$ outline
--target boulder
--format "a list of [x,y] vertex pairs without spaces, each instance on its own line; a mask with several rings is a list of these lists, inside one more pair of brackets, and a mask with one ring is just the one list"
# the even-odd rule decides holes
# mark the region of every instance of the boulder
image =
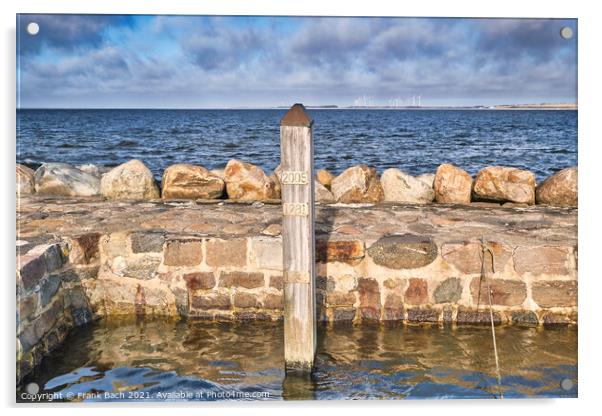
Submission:
[[323,169],[320,169],[316,171],[316,180],[322,185],[328,189],[330,189],[332,181],[335,177],[333,174],[328,171]]
[[536,202],[539,204],[545,204],[559,206],[569,206],[576,207],[578,204],[578,171],[577,167],[570,167],[561,170],[548,178],[537,187],[536,192]]
[[16,191],[17,195],[26,194],[31,194],[35,192],[35,183],[34,178],[35,172],[31,169],[26,166],[20,164],[16,164]]
[[99,178],[84,172],[70,165],[62,163],[45,163],[36,170],[35,175],[35,189],[38,194],[57,196],[89,196],[98,195],[100,186]]
[[110,168],[105,166],[92,164],[82,164],[84,165],[79,165],[75,167],[86,173],[90,174],[99,178],[105,173],[109,172]]
[[471,200],[472,178],[467,172],[451,164],[441,164],[436,171],[433,187],[435,192],[435,200],[439,203],[446,203],[469,204]]
[[223,194],[225,186],[224,181],[202,166],[197,166],[189,164],[176,164],[168,167],[163,173],[161,194],[163,199],[215,199],[220,198]]
[[535,176],[531,171],[507,167],[497,166],[489,166],[479,171],[476,176],[473,188],[473,193],[476,199],[491,201],[509,202],[531,204],[535,204]]
[[100,183],[100,193],[105,197],[109,199],[120,200],[140,200],[155,199],[159,198],[159,191],[154,178],[150,170],[141,161],[134,159],[120,165],[112,169],[107,173],[102,176]]
[[423,204],[431,203],[434,199],[435,195],[433,188],[423,181],[419,179],[407,174],[400,170],[395,168],[391,168],[384,171],[381,177],[381,182],[384,192],[384,201]]
[[229,198],[237,200],[249,200],[254,201],[261,200],[276,199],[280,197],[277,191],[277,187],[274,179],[267,176],[261,168],[252,164],[239,161],[233,159],[228,162],[225,169],[225,178],[227,193]]
[[424,182],[429,186],[430,186],[432,189],[434,184],[435,174],[433,173],[426,173],[418,176],[416,178]]
[[376,169],[363,165],[358,165],[347,169],[331,181],[331,190],[336,200],[343,203],[373,203],[382,201],[384,198],[384,193],[377,174]]
[[321,183],[317,180],[315,182],[315,200],[316,202],[325,203],[334,203],[335,199],[332,193]]
[[219,169],[214,169],[210,170],[210,174],[211,173],[216,176],[217,176],[225,182],[225,173],[223,168]]
[[281,198],[281,185],[280,176],[282,172],[282,168],[280,163],[270,176],[270,179],[274,181],[275,185],[275,191],[278,196],[278,198]]

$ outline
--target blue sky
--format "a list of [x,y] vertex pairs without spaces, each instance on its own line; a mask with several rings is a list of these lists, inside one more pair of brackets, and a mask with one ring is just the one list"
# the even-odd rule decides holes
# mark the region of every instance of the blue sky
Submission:
[[[17,35],[18,106],[22,108],[199,108],[288,106],[295,102],[316,105],[334,104],[344,106],[367,102],[375,105],[410,104],[420,96],[422,105],[486,105],[512,103],[577,102],[577,20],[526,19],[350,18],[286,17],[130,16],[104,15],[17,15]],[[560,28],[570,26],[576,35],[568,41],[560,36]],[[27,34],[26,27],[31,22],[39,23],[40,31],[34,36]]]

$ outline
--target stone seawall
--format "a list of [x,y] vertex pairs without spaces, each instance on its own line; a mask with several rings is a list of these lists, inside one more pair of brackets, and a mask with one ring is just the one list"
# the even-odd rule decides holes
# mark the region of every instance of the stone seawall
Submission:
[[[281,319],[283,297],[281,231],[281,208],[279,204],[218,201],[174,201],[116,202],[96,198],[54,198],[34,196],[21,198],[17,211],[17,269],[19,378],[28,373],[46,353],[60,343],[70,328],[97,318],[116,315],[157,315],[222,320]],[[317,316],[326,322],[401,321],[408,323],[489,323],[487,287],[491,287],[495,323],[528,325],[577,324],[577,208],[526,207],[508,208],[482,202],[467,206],[441,204],[424,206],[381,203],[377,204],[320,205],[316,206]],[[482,254],[481,238],[492,254]],[[481,283],[482,267],[486,278]]]

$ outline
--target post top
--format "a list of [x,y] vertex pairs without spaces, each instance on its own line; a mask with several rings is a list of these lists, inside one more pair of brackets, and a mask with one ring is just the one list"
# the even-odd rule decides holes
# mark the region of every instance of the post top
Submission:
[[290,108],[284,116],[281,121],[281,126],[297,126],[310,127],[313,123],[313,121],[306,112],[304,106],[300,103],[296,103]]

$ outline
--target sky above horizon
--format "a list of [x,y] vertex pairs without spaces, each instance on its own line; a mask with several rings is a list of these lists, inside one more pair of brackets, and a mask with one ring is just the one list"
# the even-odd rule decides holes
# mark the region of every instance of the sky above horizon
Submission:
[[[368,18],[207,16],[97,15],[22,15],[17,15],[17,108],[215,108],[288,106],[296,102],[312,105],[404,105],[447,106],[533,103],[577,103],[577,20],[551,19]],[[573,39],[562,39],[560,31],[565,25],[573,29]],[[31,21],[39,24],[39,34],[29,35],[26,28]]]

